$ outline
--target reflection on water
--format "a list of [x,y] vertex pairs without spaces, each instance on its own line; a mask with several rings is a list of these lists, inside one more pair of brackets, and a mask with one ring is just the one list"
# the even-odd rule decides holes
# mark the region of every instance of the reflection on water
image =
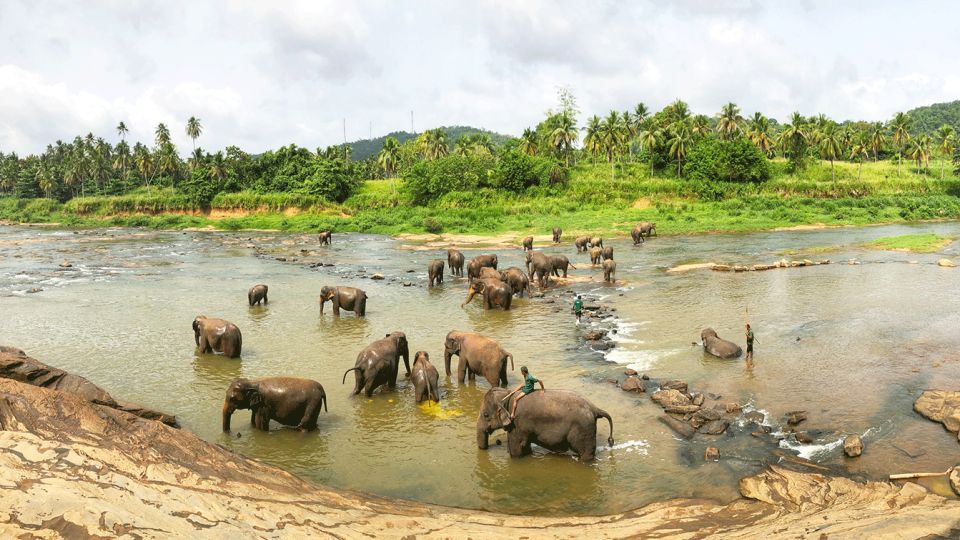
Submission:
[[[911,410],[913,400],[926,387],[953,387],[960,374],[960,273],[932,264],[944,254],[922,255],[845,249],[829,254],[836,262],[856,258],[860,263],[739,274],[696,271],[668,274],[665,269],[688,262],[774,262],[783,250],[826,245],[851,246],[876,237],[925,231],[959,235],[957,223],[798,232],[656,238],[640,247],[614,240],[620,284],[600,284],[602,273],[569,245],[545,249],[567,254],[578,267],[571,275],[594,277],[541,299],[515,299],[512,311],[482,311],[478,301],[461,309],[466,281],[448,276],[440,287],[426,289],[426,264],[444,251],[403,251],[393,239],[366,235],[340,235],[334,246],[320,247],[313,236],[260,233],[181,233],[132,230],[64,231],[0,228],[0,343],[16,345],[42,360],[93,379],[119,397],[177,413],[185,427],[206,439],[333,486],[443,504],[522,513],[608,513],[671,497],[735,498],[737,479],[778,458],[774,452],[796,453],[862,477],[879,478],[895,470],[942,470],[954,464],[957,441],[936,424],[919,419]],[[476,449],[475,420],[488,383],[482,379],[461,385],[442,374],[443,336],[452,329],[479,331],[496,339],[516,357],[509,383],[519,383],[519,365],[526,365],[551,388],[576,390],[613,416],[615,447],[606,448],[606,422],[598,426],[598,460],[588,465],[535,448],[530,458],[509,459],[504,432],[493,433],[489,451]],[[803,446],[789,436],[780,446],[749,435],[756,425],[737,423],[727,435],[682,441],[655,419],[662,413],[646,396],[623,392],[607,381],[621,377],[626,366],[656,377],[686,379],[692,388],[766,413],[765,425],[782,432],[785,412],[805,409],[810,419],[801,426],[815,441]],[[236,377],[304,376],[322,382],[329,402],[312,434],[277,428],[267,434],[252,430],[246,411],[237,411],[233,434],[220,433],[220,408],[227,385]],[[427,350],[441,374],[441,404],[415,404],[413,389],[401,367],[396,389],[352,398],[353,377],[340,381],[362,347],[396,329],[407,333],[411,351]],[[574,292],[617,310],[616,348],[603,354],[584,346],[570,310]],[[244,351],[240,361],[196,353],[190,323],[197,314],[226,318],[241,327]],[[754,365],[708,357],[696,344],[703,326],[742,344],[747,314],[758,336]],[[318,292],[325,284],[358,286],[368,291],[368,317],[319,315]],[[859,460],[844,459],[838,441],[853,433],[863,435],[867,449]],[[248,307],[247,288],[261,282],[270,286],[270,304]],[[502,266],[524,266],[520,250],[497,251]],[[720,447],[720,463],[704,463],[706,446]],[[384,273],[384,281],[368,279],[373,272]],[[336,265],[309,268],[310,261]]]

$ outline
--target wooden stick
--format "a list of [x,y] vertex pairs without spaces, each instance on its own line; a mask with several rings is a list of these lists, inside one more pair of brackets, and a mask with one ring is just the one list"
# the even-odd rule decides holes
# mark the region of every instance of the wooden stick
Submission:
[[949,475],[953,469],[952,467],[944,472],[938,473],[911,473],[893,474],[889,475],[889,479],[892,480],[910,479],[915,478],[933,477]]

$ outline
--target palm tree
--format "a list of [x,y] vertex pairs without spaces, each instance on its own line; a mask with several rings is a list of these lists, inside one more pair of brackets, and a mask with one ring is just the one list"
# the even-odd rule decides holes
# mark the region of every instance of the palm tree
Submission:
[[721,108],[720,112],[717,116],[718,120],[717,125],[717,131],[723,140],[731,140],[737,135],[742,132],[742,124],[744,120],[737,105],[732,102],[729,102]]
[[698,114],[692,118],[691,125],[691,134],[700,137],[706,136],[710,132],[709,119],[706,115]]
[[620,114],[616,111],[611,111],[600,125],[599,137],[601,146],[606,155],[611,167],[611,180],[615,177],[614,157],[620,152],[623,144],[624,136]]
[[624,111],[621,115],[621,126],[623,138],[623,145],[627,148],[627,152],[630,160],[632,161],[632,146],[631,142],[636,135],[635,124],[633,117],[630,111]]
[[871,125],[869,136],[869,145],[874,154],[874,161],[878,161],[878,152],[883,146],[886,139],[886,132],[882,122],[876,122]]
[[530,156],[536,156],[538,148],[537,143],[537,136],[535,131],[529,128],[526,128],[521,137],[519,147],[522,152]]
[[[643,152],[644,148],[653,149],[658,143],[662,133],[650,122],[645,130],[641,131],[638,137],[640,145],[640,151]],[[654,157],[651,152],[650,161],[650,176],[653,176]]]
[[396,138],[392,137],[387,137],[377,157],[377,164],[383,169],[385,176],[392,177],[396,171],[400,160],[400,144]]
[[485,133],[476,133],[470,138],[471,150],[475,155],[484,156],[492,156],[495,151],[495,146],[489,134]]
[[572,156],[573,145],[578,141],[578,132],[573,117],[565,111],[559,115],[559,125],[555,128],[551,134],[552,143],[555,149],[561,154],[566,156],[567,165],[571,165],[570,160]]
[[125,136],[129,131],[127,127],[123,121],[120,121],[116,128],[117,132],[122,141],[125,141]]
[[123,180],[126,181],[126,170],[127,162],[130,156],[129,146],[123,139],[121,142],[116,145],[115,150],[116,158],[112,165],[114,170],[121,170]]
[[216,154],[212,155],[208,161],[207,172],[208,178],[213,179],[219,186],[227,175],[226,167],[223,152],[219,150]]
[[432,160],[448,155],[448,148],[446,142],[446,135],[445,131],[439,128],[435,128],[424,132],[418,139],[418,142],[425,159]]
[[928,162],[930,150],[930,143],[931,139],[926,133],[914,138],[907,152],[908,157],[916,161],[917,165],[917,173],[920,174],[922,165]]
[[189,161],[189,165],[191,170],[195,168],[201,164],[204,160],[204,154],[202,148],[194,148],[192,152],[191,157]]
[[163,123],[159,123],[155,131],[155,142],[157,147],[160,148],[169,143],[170,143],[170,133],[168,127]]
[[[953,155],[955,150],[956,134],[955,130],[950,125],[944,124],[937,131],[937,149],[943,158],[947,158]],[[944,177],[944,173],[945,159],[941,159],[941,181]]]
[[601,120],[596,114],[588,119],[587,126],[584,128],[586,133],[583,140],[584,147],[584,151],[590,155],[594,164],[598,154],[602,151],[601,130]]
[[147,147],[140,143],[137,143],[134,150],[134,164],[137,170],[140,174],[141,178],[145,185],[149,185],[148,175],[152,179],[152,171],[154,167],[154,161],[152,156]]
[[454,154],[463,157],[470,155],[472,148],[472,142],[469,135],[462,135],[456,142],[454,146]]
[[646,105],[641,102],[636,105],[634,109],[633,117],[633,121],[635,125],[634,129],[638,134],[649,115],[649,111]]
[[201,134],[203,129],[199,119],[191,115],[186,124],[185,131],[188,136],[192,139],[193,143],[193,149],[196,150],[196,140]]
[[850,155],[850,159],[858,162],[858,182],[861,178],[862,163],[864,159],[869,159],[870,153],[869,134],[861,133],[859,137],[857,137],[852,146]]
[[42,161],[37,167],[35,178],[39,187],[47,198],[49,198],[54,186],[51,176],[45,164]]
[[904,146],[909,139],[910,116],[902,112],[897,112],[889,125],[892,131],[892,138],[894,143],[898,149],[898,178],[900,175],[900,170]]
[[689,106],[681,100],[677,99],[665,108],[670,123],[686,121],[690,116]]
[[669,152],[670,156],[678,160],[678,177],[682,177],[682,162],[687,153],[691,138],[689,129],[687,122],[679,121],[674,123],[671,129],[671,135]]
[[771,129],[769,120],[761,112],[756,112],[749,123],[749,128],[747,132],[747,137],[766,157],[771,157],[775,143],[771,135]]
[[785,125],[778,138],[778,144],[795,164],[801,165],[805,154],[809,138],[806,119],[798,112],[794,112],[791,116],[790,122]]
[[835,182],[835,175],[834,162],[838,157],[842,155],[842,149],[840,135],[835,124],[827,120],[818,132],[817,141],[817,149],[821,159],[826,159],[830,161],[832,178]]

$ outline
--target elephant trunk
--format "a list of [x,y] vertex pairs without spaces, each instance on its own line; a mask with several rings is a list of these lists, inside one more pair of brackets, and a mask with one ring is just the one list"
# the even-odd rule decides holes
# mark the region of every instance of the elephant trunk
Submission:
[[321,297],[319,301],[320,307],[320,314],[322,315],[324,311],[324,305],[326,301],[325,299]]
[[222,428],[225,433],[230,431],[231,420],[232,414],[235,409],[231,406],[229,402],[225,400],[223,405],[222,412]]
[[479,449],[486,450],[489,444],[489,434],[486,429],[478,425],[476,434],[477,438],[477,444]]
[[445,349],[444,356],[444,362],[445,372],[447,376],[451,376],[451,367],[450,369],[452,353]]
[[461,305],[461,307],[462,307],[470,303],[473,299],[476,293],[476,292],[475,288],[471,285],[470,289],[468,291],[468,295],[466,299]]

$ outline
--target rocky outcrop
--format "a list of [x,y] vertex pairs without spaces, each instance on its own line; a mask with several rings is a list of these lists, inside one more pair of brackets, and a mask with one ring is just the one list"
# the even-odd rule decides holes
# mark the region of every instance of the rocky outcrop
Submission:
[[369,496],[315,486],[281,470],[239,456],[186,432],[63,392],[0,379],[0,484],[4,511],[0,516],[0,537],[7,538],[176,538],[437,537],[460,538],[622,538],[631,537],[684,538],[913,537],[936,534],[948,535],[955,530],[960,503],[931,493],[916,484],[858,483],[847,479],[799,473],[778,466],[742,480],[739,487],[746,498],[724,505],[702,500],[665,501],[627,512],[602,516],[531,517],[465,510]]
[[960,439],[960,392],[937,390],[925,390],[914,404],[914,410],[926,418],[936,422],[942,423],[947,430],[953,433],[957,433]]
[[174,427],[180,427],[174,415],[146,408],[139,405],[116,400],[105,390],[85,378],[47,365],[30,357],[22,350],[7,346],[0,346],[0,378],[10,379],[41,387],[53,389],[77,395],[89,402],[121,410],[146,419],[155,420]]

